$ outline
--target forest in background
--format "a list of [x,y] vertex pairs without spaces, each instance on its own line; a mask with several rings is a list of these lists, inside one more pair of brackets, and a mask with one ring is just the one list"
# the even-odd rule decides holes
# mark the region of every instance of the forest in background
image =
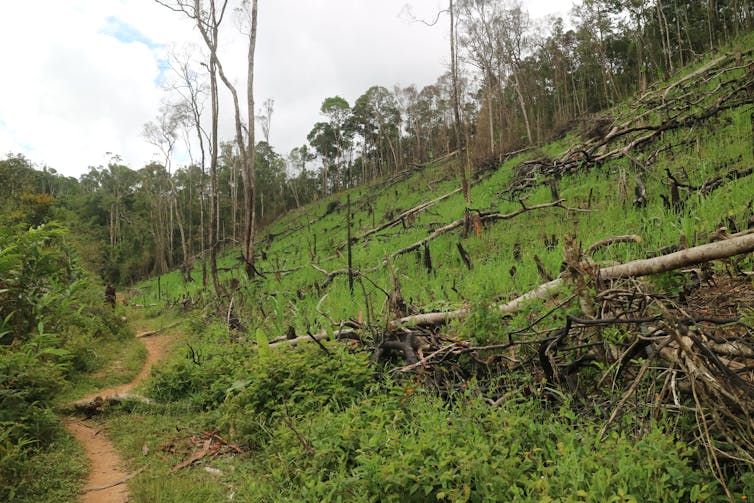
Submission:
[[[574,8],[568,23],[561,19],[531,20],[522,4],[484,0],[450,1],[453,43],[450,71],[425,88],[371,86],[351,105],[338,95],[322,99],[322,121],[313,125],[306,143],[283,156],[268,141],[275,103],[267,99],[254,116],[264,138],[255,145],[254,225],[264,225],[290,210],[346,188],[356,186],[458,152],[465,151],[462,174],[481,164],[500,161],[505,153],[541,144],[579,126],[599,132],[599,111],[618,104],[726,42],[751,29],[754,7],[750,0],[710,0],[706,2],[587,0]],[[34,226],[53,219],[67,221],[86,250],[87,266],[108,282],[124,285],[180,267],[188,270],[196,259],[203,264],[202,284],[207,285],[209,252],[242,242],[251,212],[245,209],[241,152],[236,141],[218,142],[216,176],[211,176],[212,143],[205,110],[210,94],[206,64],[176,54],[171,61],[172,79],[166,83],[166,102],[157,117],[144,127],[144,137],[164,155],[164,161],[139,168],[126,166],[115,153],[107,166],[92,167],[77,180],[59,175],[52,166],[39,167],[22,155],[9,153],[0,163],[0,195],[3,225],[24,222]],[[193,145],[192,164],[175,167],[173,157],[178,143]]]

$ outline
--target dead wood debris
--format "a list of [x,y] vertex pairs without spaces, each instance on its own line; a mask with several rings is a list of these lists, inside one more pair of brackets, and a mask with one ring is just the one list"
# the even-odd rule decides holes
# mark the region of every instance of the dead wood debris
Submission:
[[[564,198],[553,202],[527,206],[523,200],[518,201],[522,207],[507,214],[502,214],[497,212],[481,211],[476,213],[475,216],[478,220],[476,225],[481,225],[485,223],[511,219],[528,212],[538,210],[549,208],[555,208],[563,210],[567,212],[582,212],[586,210],[566,206]],[[455,221],[438,228],[425,238],[392,253],[389,258],[394,259],[399,256],[414,251],[424,246],[431,241],[449,232],[462,227],[471,220],[469,216],[464,216]]]
[[[754,60],[752,50],[745,53],[723,55],[680,80],[664,88],[650,90],[630,106],[628,111],[612,120],[596,117],[586,127],[583,136],[588,139],[556,158],[543,157],[523,162],[515,168],[514,180],[505,192],[514,201],[521,194],[537,186],[573,173],[589,169],[610,160],[627,157],[650,146],[661,138],[664,132],[691,127],[718,117],[722,112],[751,104],[754,100],[749,90],[754,84],[754,76],[744,71]],[[704,195],[718,187],[726,180],[750,175],[752,170],[746,169],[728,173],[706,183],[700,190]],[[646,203],[646,191],[639,177],[635,204],[640,206]]]
[[237,445],[228,441],[216,433],[207,431],[197,434],[186,437],[180,437],[172,439],[164,444],[157,446],[153,451],[156,456],[169,463],[173,462],[168,456],[184,458],[181,461],[173,465],[171,471],[175,472],[180,469],[188,467],[200,460],[206,457],[216,457],[221,455],[238,454],[242,454],[245,452]]
[[147,405],[156,405],[155,401],[146,397],[129,393],[118,393],[104,396],[97,396],[93,398],[82,399],[72,403],[71,406],[77,412],[86,414],[90,417],[103,411],[106,405],[117,405],[127,403],[137,403]]
[[[393,374],[409,375],[444,394],[464,388],[471,377],[484,386],[492,404],[523,396],[538,396],[547,401],[559,401],[570,395],[575,406],[590,414],[597,411],[604,421],[603,434],[626,413],[638,423],[651,421],[665,414],[693,413],[699,423],[695,434],[686,439],[700,446],[712,463],[733,463],[754,466],[754,335],[751,307],[754,303],[754,288],[747,276],[736,272],[700,273],[713,260],[735,261],[754,250],[754,234],[742,233],[731,238],[656,257],[600,269],[573,244],[568,245],[569,264],[562,276],[496,308],[502,316],[521,311],[535,298],[545,302],[546,314],[536,311],[524,316],[527,327],[506,326],[502,343],[481,345],[444,337],[440,329],[449,321],[467,318],[472,312],[469,307],[447,312],[414,314],[393,320],[373,337],[373,360],[394,365]],[[675,271],[674,285],[668,292],[640,279],[644,275]],[[337,338],[355,338],[368,327],[353,323],[332,333]],[[313,338],[320,340],[330,336],[326,331],[284,343]],[[577,308],[583,315],[562,314],[563,307]],[[567,299],[560,293],[564,285],[573,287]],[[622,237],[609,242],[636,241]]]
[[[407,358],[405,365],[393,369],[400,374],[410,374],[443,391],[455,390],[470,378],[497,384],[488,401],[494,404],[531,395],[558,402],[565,396],[570,396],[574,407],[592,415],[596,410],[603,420],[602,435],[624,415],[634,418],[638,428],[667,414],[675,415],[690,412],[698,427],[685,439],[696,444],[712,463],[754,466],[754,333],[751,307],[754,303],[754,289],[748,277],[717,273],[712,281],[713,286],[700,284],[693,269],[677,273],[684,295],[658,290],[649,283],[635,278],[605,279],[582,268],[580,279],[592,294],[589,305],[592,315],[558,317],[562,303],[522,328],[507,326],[507,340],[499,344],[475,346],[471,343],[444,339],[434,329],[422,339],[428,343],[421,358]],[[579,293],[564,301],[572,307],[584,307]],[[557,299],[546,302],[550,307]]]

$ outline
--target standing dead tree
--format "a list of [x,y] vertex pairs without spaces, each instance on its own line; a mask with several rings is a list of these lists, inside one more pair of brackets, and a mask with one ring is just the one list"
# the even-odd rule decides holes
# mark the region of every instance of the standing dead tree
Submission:
[[215,0],[210,0],[206,6],[202,0],[155,0],[155,2],[175,12],[182,13],[195,23],[210,53],[209,64],[205,65],[209,71],[211,104],[210,161],[210,220],[208,237],[210,253],[210,271],[215,291],[220,296],[225,292],[218,279],[217,260],[218,237],[220,232],[219,204],[217,182],[217,173],[219,154],[219,135],[218,131],[219,113],[219,102],[217,76],[218,72],[218,42],[220,25],[224,19],[229,0],[223,0],[218,7]]

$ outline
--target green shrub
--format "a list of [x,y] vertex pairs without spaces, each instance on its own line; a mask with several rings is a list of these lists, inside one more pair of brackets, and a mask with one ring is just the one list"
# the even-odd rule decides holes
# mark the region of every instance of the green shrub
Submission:
[[264,431],[280,424],[283,419],[301,417],[325,407],[338,410],[349,407],[352,402],[363,393],[370,381],[373,373],[365,354],[353,354],[341,345],[329,345],[330,354],[325,354],[316,344],[305,344],[293,351],[271,351],[267,358],[254,360],[234,384],[229,394],[223,425],[233,431],[236,439],[245,445],[258,445],[264,441]]
[[255,349],[246,343],[228,344],[223,341],[227,330],[222,324],[208,325],[192,321],[192,330],[196,333],[185,342],[185,349],[178,357],[154,370],[150,385],[149,394],[158,401],[167,402],[187,400],[195,406],[205,410],[215,408],[225,400],[227,390],[236,378],[256,355]]
[[[449,404],[436,398],[419,395],[409,388],[362,399],[341,411],[330,407],[287,428],[279,426],[262,453],[263,462],[249,477],[249,497],[267,501],[298,499],[309,501],[595,501],[703,501],[714,495],[714,487],[704,485],[702,475],[690,467],[691,450],[657,428],[640,437],[614,434],[600,443],[596,427],[572,424],[567,418],[552,415],[533,402],[492,408],[481,399],[459,400]],[[302,437],[310,443],[309,450],[303,444]]]
[[56,449],[49,449],[61,432],[60,421],[49,407],[55,395],[68,384],[74,372],[91,369],[92,350],[99,341],[123,337],[130,334],[120,314],[104,307],[99,287],[94,287],[79,264],[76,255],[66,241],[66,230],[58,225],[50,224],[30,229],[20,227],[0,229],[0,426],[0,499],[8,499],[36,482],[40,456],[54,455]]

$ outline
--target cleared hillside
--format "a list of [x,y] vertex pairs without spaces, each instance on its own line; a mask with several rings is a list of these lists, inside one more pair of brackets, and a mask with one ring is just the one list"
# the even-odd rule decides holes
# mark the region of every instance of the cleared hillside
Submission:
[[[125,437],[130,415],[149,416],[144,428],[157,428],[160,443],[172,437],[166,423],[191,416],[195,428],[216,427],[251,455],[219,460],[228,482],[248,500],[334,498],[401,501],[572,498],[576,500],[698,500],[753,495],[754,365],[752,262],[748,244],[724,260],[683,262],[661,274],[599,275],[613,265],[662,256],[716,242],[745,242],[754,223],[754,40],[750,37],[731,49],[710,56],[643,94],[597,117],[584,118],[571,132],[549,144],[504,156],[474,170],[469,202],[462,193],[456,160],[446,160],[412,168],[291,213],[259,234],[258,277],[247,281],[237,252],[229,250],[219,267],[227,296],[220,299],[173,273],[156,282],[145,283],[131,293],[130,303],[181,308],[192,318],[189,351],[155,374],[149,393],[170,411],[152,415],[150,408],[122,411],[111,418],[124,446],[135,454],[140,447]],[[558,288],[506,310],[499,307],[560,276]],[[166,490],[155,467],[135,493]],[[206,494],[224,494],[223,484],[202,481]],[[186,477],[170,491],[195,490]],[[160,466],[178,465],[180,458],[174,451]]]

